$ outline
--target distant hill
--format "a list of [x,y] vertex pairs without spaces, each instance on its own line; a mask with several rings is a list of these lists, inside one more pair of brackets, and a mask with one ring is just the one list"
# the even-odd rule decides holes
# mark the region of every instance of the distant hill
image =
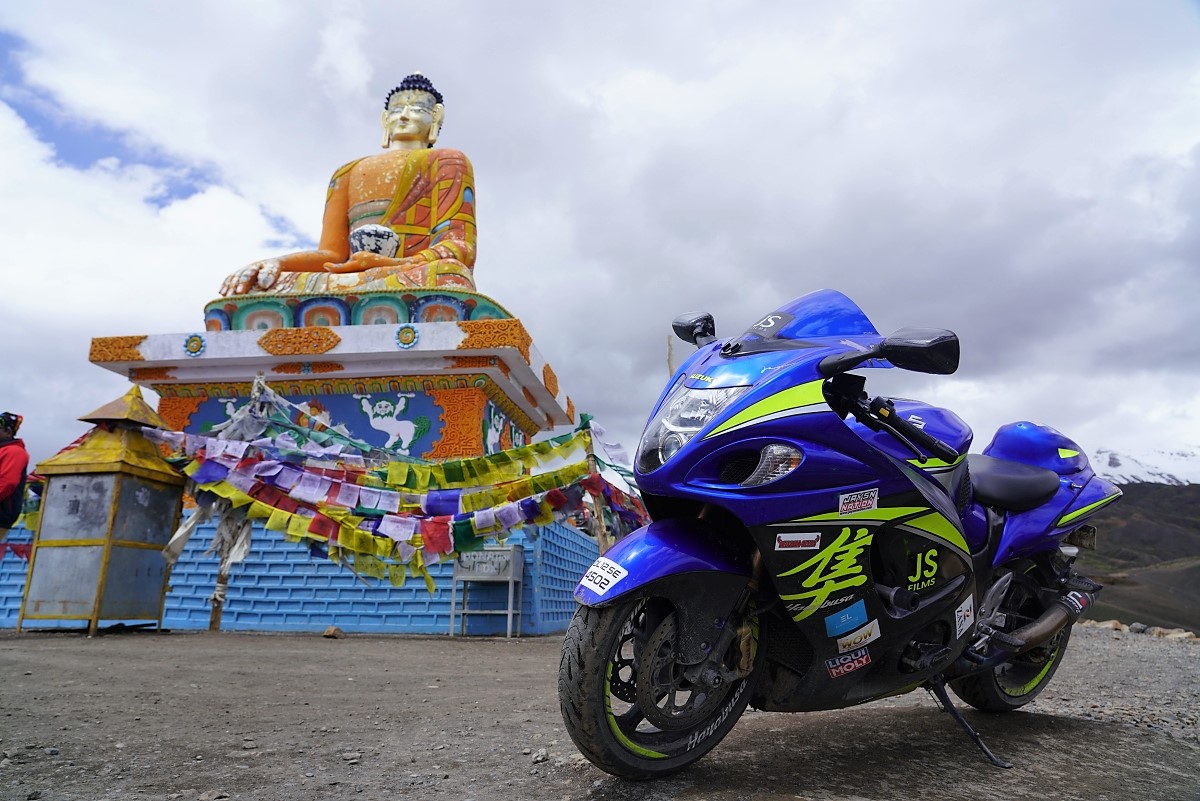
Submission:
[[1089,616],[1094,619],[1116,618],[1126,623],[1136,622],[1167,627],[1181,627],[1200,633],[1200,484],[1133,483],[1122,486],[1124,498],[1092,519],[1099,533],[1096,551],[1082,551],[1078,563],[1080,571],[1106,584]]
[[1156,450],[1137,456],[1106,449],[1098,449],[1088,457],[1095,473],[1119,485],[1129,485],[1147,483],[1175,485],[1200,484],[1200,450],[1188,447],[1180,447],[1172,450]]

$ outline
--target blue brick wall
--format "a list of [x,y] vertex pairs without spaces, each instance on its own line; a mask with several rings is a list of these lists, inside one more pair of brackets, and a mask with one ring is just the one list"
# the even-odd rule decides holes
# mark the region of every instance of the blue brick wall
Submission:
[[[0,628],[15,628],[19,614],[28,568],[28,562],[19,558],[8,551],[0,560]],[[9,531],[2,542],[7,543],[28,543],[32,540],[31,533],[23,528],[16,528]]]
[[[448,634],[452,564],[431,567],[437,592],[428,594],[423,581],[410,579],[401,589],[371,577],[360,582],[351,572],[320,557],[310,557],[303,546],[286,542],[277,534],[256,528],[249,559],[232,569],[221,625],[222,630],[312,632],[333,624],[348,632]],[[572,527],[557,523],[512,534],[508,541],[524,546],[525,564],[521,610],[520,633],[527,635],[565,632],[576,606],[571,593],[579,577],[599,553],[595,542]],[[211,610],[207,600],[216,583],[217,558],[203,555],[211,544],[214,526],[200,526],[172,572],[162,626],[175,629],[207,629]],[[0,627],[15,628],[24,584],[26,563],[10,555],[0,561]],[[504,609],[507,603],[507,584],[471,583],[469,591],[470,609]],[[504,615],[467,616],[467,634],[503,634],[507,623]],[[81,626],[80,621],[38,621],[26,621],[26,627]],[[7,540],[28,543],[28,532],[13,530]]]

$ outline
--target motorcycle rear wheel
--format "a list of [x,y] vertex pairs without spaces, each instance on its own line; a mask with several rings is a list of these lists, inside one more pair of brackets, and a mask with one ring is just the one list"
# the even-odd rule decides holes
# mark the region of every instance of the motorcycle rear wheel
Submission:
[[[732,729],[750,699],[762,651],[752,637],[752,666],[748,675],[712,689],[689,683],[674,661],[675,611],[661,599],[629,599],[604,608],[579,607],[564,639],[559,672],[560,709],[569,734],[583,755],[599,768],[615,776],[637,780],[662,777],[681,770],[704,756]],[[726,666],[734,667],[742,655],[737,637],[725,657]]]
[[[1049,684],[1064,657],[1071,633],[1072,626],[1068,625],[1048,641],[988,671],[951,681],[949,686],[960,699],[979,710],[991,712],[1003,712],[1012,711],[1028,704]],[[1036,618],[1045,610],[1038,598],[1038,581],[1034,578],[1037,570],[1031,567],[1017,577],[1002,606],[1010,610],[1010,616],[1022,623]]]

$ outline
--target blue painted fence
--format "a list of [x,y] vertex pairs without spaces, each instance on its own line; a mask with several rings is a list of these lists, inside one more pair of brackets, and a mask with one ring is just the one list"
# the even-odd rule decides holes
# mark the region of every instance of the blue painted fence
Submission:
[[[304,546],[286,542],[278,534],[255,527],[250,557],[231,571],[221,630],[314,632],[333,624],[347,632],[370,633],[448,634],[450,625],[450,586],[453,569],[450,562],[431,567],[437,591],[430,595],[423,581],[411,579],[401,588],[394,588],[385,581],[356,578],[352,572],[321,557],[310,557]],[[575,609],[572,589],[599,552],[595,541],[570,526],[556,523],[511,534],[507,542],[524,546],[523,592],[519,632],[525,636],[565,632]],[[203,555],[213,541],[214,525],[199,527],[171,574],[162,626],[172,629],[207,629],[211,608],[207,600],[216,583],[218,559]],[[28,565],[10,552],[0,559],[0,628],[16,628]],[[471,583],[469,597],[470,609],[506,609],[507,584]],[[505,615],[467,616],[467,634],[505,634]],[[86,621],[28,620],[22,627],[27,630],[52,627],[86,628]],[[32,538],[27,530],[13,529],[4,542],[27,543]]]

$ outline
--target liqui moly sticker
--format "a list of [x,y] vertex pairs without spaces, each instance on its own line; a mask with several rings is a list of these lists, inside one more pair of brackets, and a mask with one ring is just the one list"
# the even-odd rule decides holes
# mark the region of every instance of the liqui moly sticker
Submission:
[[871,663],[871,658],[867,647],[862,647],[853,651],[824,661],[831,678],[838,678],[867,665]]
[[838,514],[843,516],[862,511],[877,509],[879,488],[877,488],[839,495]]
[[956,638],[961,638],[966,631],[970,628],[973,623],[975,618],[973,600],[973,596],[968,596],[960,606],[956,610],[955,614]]
[[628,571],[615,562],[604,557],[599,557],[589,568],[580,581],[580,585],[589,589],[598,595],[603,596],[627,575]]
[[846,653],[858,649],[879,638],[880,634],[878,619],[870,621],[867,625],[837,640],[839,653]]
[[776,533],[775,550],[779,551],[788,550],[816,550],[820,548],[821,542],[821,533],[816,531],[811,533]]

